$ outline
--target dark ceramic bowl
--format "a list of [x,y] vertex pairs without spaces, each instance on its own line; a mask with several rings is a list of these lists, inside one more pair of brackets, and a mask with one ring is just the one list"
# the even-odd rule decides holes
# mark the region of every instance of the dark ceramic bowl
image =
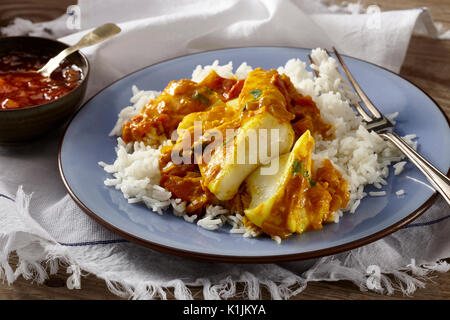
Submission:
[[[60,98],[43,104],[17,109],[0,109],[0,144],[13,144],[30,140],[39,136],[62,125],[80,106],[86,90],[89,74],[89,65],[87,57],[78,51],[66,58],[72,64],[74,64],[80,68],[83,74],[83,78],[79,86]],[[36,37],[7,37],[5,38],[0,38],[0,56],[5,55],[12,51],[32,53],[41,56],[43,55],[52,57],[69,46],[59,41]]]

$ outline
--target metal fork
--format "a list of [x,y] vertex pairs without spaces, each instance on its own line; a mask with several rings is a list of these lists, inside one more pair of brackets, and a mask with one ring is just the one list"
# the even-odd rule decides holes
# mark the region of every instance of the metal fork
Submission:
[[[366,128],[370,131],[374,131],[380,136],[394,145],[422,172],[438,193],[439,192],[450,206],[450,179],[435,167],[412,148],[399,136],[392,130],[393,126],[392,122],[388,119],[376,108],[358,84],[340,55],[333,46],[333,51],[342,69],[356,92],[364,104],[366,109],[358,102],[353,105],[366,123]],[[308,55],[310,63],[314,63],[310,55]],[[318,76],[318,72],[314,70],[315,75]],[[331,55],[326,51],[329,57]]]

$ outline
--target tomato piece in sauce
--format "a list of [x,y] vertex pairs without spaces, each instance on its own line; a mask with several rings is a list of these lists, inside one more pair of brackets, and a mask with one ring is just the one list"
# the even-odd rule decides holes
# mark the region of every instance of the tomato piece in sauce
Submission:
[[27,107],[46,103],[61,97],[68,93],[79,85],[83,77],[81,70],[76,65],[71,65],[68,61],[64,61],[60,67],[54,71],[50,77],[45,77],[40,74],[34,72],[43,66],[51,57],[41,56],[20,52],[15,52],[0,57],[0,109],[14,109]]

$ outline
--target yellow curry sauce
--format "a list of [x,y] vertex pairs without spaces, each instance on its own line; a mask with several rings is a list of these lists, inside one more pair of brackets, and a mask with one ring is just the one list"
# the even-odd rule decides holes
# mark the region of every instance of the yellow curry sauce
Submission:
[[[218,157],[210,161],[194,151],[196,144],[202,151],[215,139],[201,140],[219,130],[224,135],[226,129],[238,129],[259,115],[269,114],[294,132],[296,141],[306,133],[328,139],[333,137],[331,125],[324,122],[316,105],[310,96],[304,96],[297,92],[288,76],[279,74],[276,70],[263,70],[259,68],[252,71],[245,80],[227,79],[220,77],[214,70],[200,83],[185,79],[170,82],[161,95],[147,104],[141,113],[123,126],[122,137],[125,142],[138,141],[146,141],[146,137],[152,135],[163,135],[168,139],[173,138],[173,132],[178,129],[178,136],[174,144],[162,147],[160,160],[161,178],[160,185],[172,193],[173,197],[187,202],[186,213],[202,216],[208,204],[218,204],[243,215],[252,200],[245,181],[236,187],[237,191],[232,198],[220,201],[215,190],[210,189],[210,183],[216,179],[222,168],[224,158]],[[306,170],[298,165],[303,163],[291,159],[292,174],[284,179],[282,189],[276,199],[272,199],[273,205],[268,218],[258,226],[266,234],[284,238],[293,232],[300,233],[304,231],[320,229],[324,222],[330,221],[332,214],[347,205],[349,200],[348,183],[327,158],[317,170]],[[190,163],[175,164],[171,161],[173,152],[178,152],[186,141],[191,144]],[[194,140],[193,131],[195,121],[202,121],[202,132],[201,139]],[[216,152],[229,152],[226,146],[234,144],[232,139],[223,143]],[[287,215],[297,207],[301,207],[303,213],[294,217]],[[302,220],[297,227],[289,227],[293,219]],[[251,218],[246,217],[246,226],[255,225]]]

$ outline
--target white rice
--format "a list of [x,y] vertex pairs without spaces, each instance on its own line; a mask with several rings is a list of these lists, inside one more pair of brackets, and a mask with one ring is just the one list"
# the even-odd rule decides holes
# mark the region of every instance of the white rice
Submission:
[[197,225],[209,230],[215,230],[222,226],[227,220],[225,215],[229,215],[229,211],[226,209],[220,206],[215,206],[210,205],[206,209],[205,215],[201,218],[203,219],[198,220]]
[[359,205],[361,200],[359,199],[358,199],[355,201],[354,202],[349,211],[350,213],[354,213]]
[[417,150],[418,141],[414,141],[412,140],[416,138],[416,135],[414,134],[409,134],[402,137],[408,145],[412,147],[415,150]]
[[407,162],[405,161],[401,161],[393,165],[394,171],[394,175],[398,175],[404,170],[404,166],[405,166]]
[[[336,61],[320,49],[314,49],[311,55],[314,62],[311,67],[320,72],[320,77],[315,78],[312,73],[306,70],[306,63],[297,59],[290,59],[285,65],[278,68],[278,72],[288,75],[296,89],[302,94],[310,95],[317,105],[324,120],[333,126],[335,139],[326,141],[315,137],[316,143],[312,157],[316,166],[320,166],[323,159],[328,158],[350,184],[350,200],[347,208],[334,214],[333,221],[338,222],[344,211],[355,212],[361,201],[367,195],[363,186],[372,184],[379,189],[386,185],[389,172],[388,166],[392,163],[402,160],[403,156],[397,150],[382,139],[376,133],[367,131],[362,120],[349,105],[359,99],[338,72]],[[196,220],[197,225],[208,230],[215,230],[228,223],[231,227],[230,233],[241,233],[245,237],[254,237],[260,235],[261,231],[244,228],[242,215],[232,213],[219,206],[207,206],[205,215],[197,221],[197,216],[188,216],[185,212],[186,203],[178,199],[172,199],[170,192],[159,186],[160,173],[158,163],[160,155],[159,148],[153,148],[141,142],[125,144],[119,137],[116,149],[117,158],[113,164],[99,163],[113,177],[106,179],[104,183],[121,191],[129,203],[144,202],[148,208],[160,214],[167,208],[172,207],[174,215],[181,216],[187,221],[192,223]],[[120,136],[122,125],[140,112],[148,102],[158,96],[158,91],[143,91],[133,86],[133,95],[130,100],[131,104],[119,113],[117,122],[110,135]],[[211,70],[215,70],[220,76],[228,78],[235,76],[239,79],[245,79],[252,68],[245,63],[241,64],[234,73],[232,62],[221,66],[217,60],[210,66],[197,66],[192,75],[192,80],[199,82],[207,76]],[[416,135],[406,135],[405,139],[412,147],[417,148],[417,142],[413,141]],[[406,161],[394,165],[395,174],[400,174]],[[386,191],[368,192],[372,196],[386,196]],[[388,116],[393,122],[398,112]],[[161,141],[166,138],[154,137]]]
[[369,195],[375,197],[379,197],[384,196],[386,195],[386,191],[380,191],[376,192],[369,192]]
[[278,236],[272,236],[271,239],[274,240],[277,244],[281,244],[281,238]]
[[391,123],[395,125],[396,124],[396,120],[395,119],[399,114],[399,112],[393,112],[395,113],[385,115],[388,120],[392,122]]

